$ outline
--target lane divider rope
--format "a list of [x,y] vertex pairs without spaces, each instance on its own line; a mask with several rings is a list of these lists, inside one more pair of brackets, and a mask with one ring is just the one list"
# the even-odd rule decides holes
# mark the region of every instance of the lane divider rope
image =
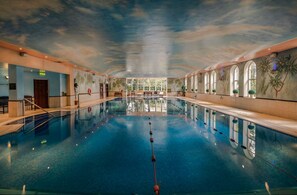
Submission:
[[154,174],[154,185],[153,189],[155,194],[158,195],[159,195],[160,191],[160,188],[157,181],[156,165],[156,157],[154,153],[154,142],[153,133],[151,125],[151,123],[149,120],[150,132],[149,130],[150,138],[151,148],[152,154],[152,158],[151,158],[153,166]]

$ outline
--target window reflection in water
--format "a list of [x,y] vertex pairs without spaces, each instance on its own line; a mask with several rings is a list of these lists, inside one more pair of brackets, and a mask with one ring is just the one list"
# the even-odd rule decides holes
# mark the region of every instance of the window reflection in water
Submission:
[[194,105],[194,115],[193,120],[196,120],[198,116],[198,106],[196,105]]
[[209,109],[208,108],[204,108],[204,124],[205,126],[209,125]]
[[247,158],[252,159],[255,157],[256,153],[256,144],[255,140],[256,134],[256,125],[253,123],[247,121],[243,121],[243,146],[247,147],[244,150],[244,154],[245,154]]
[[193,121],[194,117],[194,106],[195,105],[191,104],[190,115],[190,117]]
[[129,114],[147,112],[152,112],[167,113],[167,102],[165,99],[161,98],[157,98],[155,99],[128,99],[127,102],[127,110],[126,108],[127,114]]
[[238,146],[238,137],[239,123],[238,118],[231,116],[229,118],[229,135],[230,143],[233,148],[237,148]]
[[210,110],[211,115],[210,120],[210,125],[212,134],[213,133],[215,133],[214,129],[216,129],[216,111],[212,110]]

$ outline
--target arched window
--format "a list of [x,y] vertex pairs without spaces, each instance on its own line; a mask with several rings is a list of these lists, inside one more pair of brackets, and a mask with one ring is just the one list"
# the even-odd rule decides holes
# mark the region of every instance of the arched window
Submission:
[[194,78],[195,78],[194,81],[194,88],[196,89],[194,89],[197,94],[198,88],[198,81],[197,76],[198,78],[197,73]]
[[193,93],[194,89],[194,76],[191,76],[191,90]]
[[254,95],[256,92],[256,64],[252,61],[250,61],[246,63],[244,70],[244,96],[246,97],[250,94]]
[[191,76],[187,77],[187,91],[190,92],[191,92],[191,77],[189,77]]
[[211,91],[212,93],[216,93],[216,72],[214,71],[212,71],[211,76]]
[[204,76],[204,80],[205,88],[204,86],[205,90],[205,93],[208,93],[209,91],[209,74],[207,73],[206,72]]
[[230,95],[233,95],[233,90],[238,90],[239,92],[239,70],[238,66],[235,65],[231,68],[230,73]]

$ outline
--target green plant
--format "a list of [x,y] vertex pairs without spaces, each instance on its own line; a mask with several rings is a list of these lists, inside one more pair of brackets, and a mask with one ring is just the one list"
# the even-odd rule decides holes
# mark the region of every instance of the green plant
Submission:
[[185,93],[186,89],[185,84],[184,86],[183,84],[181,88],[183,93],[184,91]]
[[233,94],[238,94],[240,92],[236,89],[234,89],[233,92]]
[[128,84],[127,83],[126,88],[128,92],[132,91],[132,85],[131,84]]
[[252,95],[256,94],[256,91],[254,90],[250,90],[249,89],[248,94]]

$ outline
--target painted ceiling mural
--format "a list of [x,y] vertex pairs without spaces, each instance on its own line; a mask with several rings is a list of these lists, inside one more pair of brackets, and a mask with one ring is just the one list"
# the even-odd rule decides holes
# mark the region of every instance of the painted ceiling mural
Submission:
[[122,77],[138,77],[160,76],[175,77],[182,76],[192,71],[214,66],[219,63],[233,60],[274,44],[297,37],[297,1],[293,0],[177,0],[30,0],[1,0],[0,9],[0,39],[12,43],[48,54],[84,67],[115,76]]

